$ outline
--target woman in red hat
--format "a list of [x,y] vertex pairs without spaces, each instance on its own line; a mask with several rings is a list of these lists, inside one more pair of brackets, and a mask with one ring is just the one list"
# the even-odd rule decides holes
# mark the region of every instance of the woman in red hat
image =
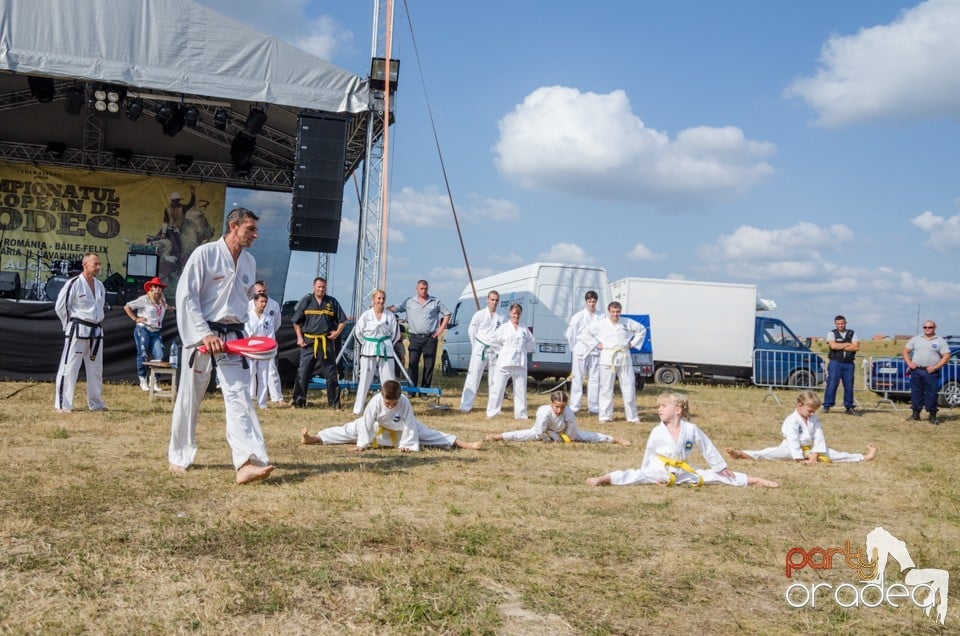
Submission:
[[148,370],[145,364],[148,360],[162,360],[164,353],[161,330],[166,311],[174,309],[172,305],[168,305],[164,297],[163,291],[167,286],[157,276],[144,283],[145,294],[125,304],[124,311],[136,324],[134,335],[137,349],[137,371],[139,378],[140,388],[144,391],[149,391],[150,387],[147,380]]

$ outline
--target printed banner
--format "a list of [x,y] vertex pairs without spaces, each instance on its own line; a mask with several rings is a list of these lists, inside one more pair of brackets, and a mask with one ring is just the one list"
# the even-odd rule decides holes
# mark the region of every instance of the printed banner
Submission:
[[[56,289],[57,283],[78,272],[83,255],[91,251],[100,257],[102,268],[100,277],[106,280],[112,273],[138,275],[156,268],[158,274],[173,290],[187,258],[196,246],[220,237],[223,222],[226,187],[221,184],[199,183],[184,180],[49,166],[0,162],[0,270],[19,273],[27,297],[45,301],[51,295],[43,290],[49,284]],[[130,266],[134,271],[128,272],[127,253],[146,254],[131,259]]]

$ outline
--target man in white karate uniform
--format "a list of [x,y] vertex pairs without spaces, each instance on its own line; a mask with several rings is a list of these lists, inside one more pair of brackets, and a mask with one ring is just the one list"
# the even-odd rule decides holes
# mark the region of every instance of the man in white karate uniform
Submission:
[[472,410],[478,389],[485,369],[488,375],[488,394],[495,369],[497,354],[490,346],[495,330],[507,320],[505,316],[497,311],[500,298],[499,292],[492,290],[487,295],[487,307],[476,312],[470,322],[468,329],[472,350],[470,360],[462,394],[460,408],[461,412],[467,413]]
[[585,293],[585,308],[571,316],[565,335],[572,353],[570,400],[570,408],[575,412],[579,411],[583,388],[583,378],[587,376],[587,408],[589,413],[599,413],[599,365],[600,351],[595,347],[588,348],[580,338],[582,331],[589,325],[604,318],[604,313],[596,311],[598,296],[597,292],[590,290]]
[[[190,256],[179,279],[176,296],[178,329],[187,364],[182,366],[172,420],[168,455],[170,472],[183,474],[193,462],[197,450],[196,429],[201,401],[209,383],[211,371],[215,366],[226,409],[226,436],[231,449],[237,484],[244,484],[265,478],[272,472],[258,419],[249,396],[250,374],[243,356],[225,353],[224,342],[243,337],[249,300],[252,296],[256,273],[255,258],[243,249],[250,247],[258,235],[257,216],[246,208],[236,208],[227,215],[227,233],[219,240],[199,246]],[[203,344],[208,352],[201,354],[197,349]]]
[[55,305],[55,311],[63,326],[65,341],[55,385],[55,409],[60,412],[68,413],[72,411],[75,387],[80,365],[83,364],[86,375],[86,388],[88,408],[92,411],[106,411],[107,407],[102,398],[103,336],[101,324],[104,318],[105,287],[96,277],[101,267],[99,256],[88,252],[83,258],[83,272],[66,283],[58,295]]
[[613,418],[613,396],[615,379],[619,378],[621,392],[627,421],[633,423],[639,422],[636,400],[635,378],[630,349],[640,347],[644,341],[646,334],[646,327],[628,318],[621,318],[622,307],[619,302],[613,301],[608,305],[606,318],[592,323],[585,328],[581,337],[586,347],[600,349],[600,357],[599,422],[610,422]]

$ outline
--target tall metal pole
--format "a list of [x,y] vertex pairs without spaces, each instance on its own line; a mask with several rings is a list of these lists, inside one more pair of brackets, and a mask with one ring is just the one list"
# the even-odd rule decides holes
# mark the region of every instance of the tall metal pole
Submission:
[[[374,289],[385,287],[386,271],[387,202],[387,148],[389,113],[391,109],[389,85],[386,91],[371,91],[371,105],[367,115],[368,119],[366,145],[361,188],[361,204],[358,237],[355,286],[353,298],[353,315],[357,317],[370,306]],[[372,57],[382,57],[389,60],[392,43],[393,0],[374,0],[374,11],[372,49]]]

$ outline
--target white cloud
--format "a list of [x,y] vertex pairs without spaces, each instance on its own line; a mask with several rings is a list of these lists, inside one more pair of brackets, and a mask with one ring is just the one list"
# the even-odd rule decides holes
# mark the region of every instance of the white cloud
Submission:
[[926,211],[911,220],[911,223],[928,234],[927,245],[939,251],[949,251],[960,247],[960,214],[947,218],[936,215],[929,211]]
[[660,253],[655,253],[642,243],[637,243],[630,251],[627,255],[627,259],[638,261],[650,261],[661,260],[665,258],[665,255]]
[[[403,187],[390,201],[391,218],[399,223],[419,227],[435,227],[452,228],[454,224],[452,212],[448,195],[434,187],[429,187],[422,191],[409,187]],[[480,196],[472,193],[466,196],[464,202],[457,202],[457,213],[461,224],[473,224],[494,221],[511,221],[517,219],[519,215],[516,205],[509,201]]]
[[561,242],[553,245],[545,252],[539,254],[536,260],[546,262],[555,262],[579,264],[595,264],[595,259],[589,255],[582,247],[574,244]]
[[839,126],[866,120],[891,118],[955,117],[960,107],[960,75],[956,71],[960,64],[960,4],[954,0],[930,0],[906,11],[890,24],[861,29],[857,34],[847,36],[833,35],[822,47],[817,71],[813,76],[796,79],[784,92],[785,97],[800,97],[818,112],[818,123],[828,126]]
[[837,224],[825,229],[805,221],[789,228],[768,230],[749,226],[741,226],[730,235],[721,235],[715,247],[721,258],[730,260],[763,261],[782,259],[792,254],[817,252],[822,249],[829,250],[838,248],[840,243],[851,241],[855,235],[846,225]]
[[625,91],[617,90],[607,94],[583,93],[574,88],[552,86],[536,89],[499,122],[500,137],[495,147],[497,167],[504,176],[530,189],[555,190],[579,196],[616,200],[687,203],[723,198],[751,188],[772,173],[774,169],[764,160],[775,152],[774,144],[747,140],[740,129],[732,126],[717,128],[698,126],[681,131],[674,141],[665,133],[647,127],[633,112]]

